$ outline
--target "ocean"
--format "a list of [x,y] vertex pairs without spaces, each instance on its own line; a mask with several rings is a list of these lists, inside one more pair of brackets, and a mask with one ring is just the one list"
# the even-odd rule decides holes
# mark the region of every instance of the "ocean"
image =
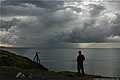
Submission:
[[84,65],[85,73],[90,74],[96,75],[100,75],[110,77],[120,77],[120,50],[119,48],[115,49],[111,48],[90,48],[74,49],[41,49],[35,48],[37,49],[33,48],[34,49],[30,48],[31,49],[23,48],[19,48],[17,49],[14,48],[10,49],[4,49],[15,53],[16,53],[16,54],[28,57],[29,57],[32,61],[34,57],[36,52],[40,53],[39,54],[41,64],[48,68],[51,71],[70,71],[77,72],[76,63],[76,59],[78,55],[78,51],[81,50],[84,55],[86,59],[84,62]]

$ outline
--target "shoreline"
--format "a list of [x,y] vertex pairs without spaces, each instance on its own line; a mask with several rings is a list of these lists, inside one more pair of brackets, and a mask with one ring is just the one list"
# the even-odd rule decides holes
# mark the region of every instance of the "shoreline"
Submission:
[[[21,72],[27,74],[25,73],[29,74],[31,73],[33,74],[33,78],[34,78],[36,79],[34,80],[38,80],[35,78],[41,78],[45,78],[49,76],[50,78],[52,77],[57,78],[56,80],[61,80],[59,79],[58,79],[59,77],[64,79],[62,79],[63,80],[67,80],[69,79],[65,79],[66,78],[70,78],[69,80],[70,80],[72,78],[74,80],[74,79],[77,80],[77,78],[86,78],[82,80],[99,80],[99,79],[101,80],[103,78],[104,80],[106,79],[111,80],[109,79],[113,80],[111,79],[116,80],[120,80],[120,77],[106,77],[99,75],[84,74],[86,75],[84,76],[78,77],[78,76],[77,72],[65,71],[56,72],[54,71],[48,71],[47,68],[40,64],[39,67],[41,68],[37,69],[36,70],[36,66],[35,68],[34,66],[29,69],[26,69],[31,66],[33,66],[30,64],[33,64],[33,63],[30,59],[26,57],[17,55],[14,53],[13,53],[3,50],[0,49],[0,63],[1,61],[0,68],[0,75],[3,75],[1,76],[0,77],[1,79],[0,80],[7,80],[8,77],[8,80],[9,80],[10,76],[12,78],[17,78],[15,77],[18,72]],[[20,61],[19,63],[12,65],[14,64],[9,64],[9,66],[7,66],[9,62],[12,63],[18,62],[20,60],[24,61],[22,63]],[[30,66],[28,66],[24,64],[21,64],[25,62],[26,62],[26,64],[30,65]],[[48,80],[46,79],[45,79],[43,80]],[[34,63],[34,65],[35,64],[37,63]],[[49,78],[47,79],[49,80]],[[23,66],[20,66],[21,65]],[[25,67],[27,68],[24,68]],[[45,77],[42,77],[43,76]],[[5,78],[7,79],[4,79]]]

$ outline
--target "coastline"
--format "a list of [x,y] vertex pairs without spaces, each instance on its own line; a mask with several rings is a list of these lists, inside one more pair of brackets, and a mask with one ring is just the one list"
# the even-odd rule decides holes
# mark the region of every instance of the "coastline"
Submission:
[[[106,77],[97,75],[93,75],[85,74],[85,76],[78,77],[78,76],[77,72],[64,71],[58,72],[52,71],[42,70],[42,68],[40,69],[33,68],[31,69],[21,69],[18,64],[17,68],[14,64],[14,66],[7,66],[3,65],[5,66],[0,66],[0,73],[1,77],[0,75],[0,80],[10,80],[11,77],[11,80],[13,80],[12,78],[16,79],[16,77],[15,77],[18,72],[21,72],[27,75],[32,73],[32,78],[36,80],[103,80],[101,79],[106,80],[120,80],[120,76],[119,78],[115,77]],[[0,50],[0,59],[2,56],[2,58],[9,54],[10,55],[8,56],[13,55],[13,53],[15,56],[13,57],[18,56],[20,55],[16,55],[14,54],[15,53],[7,52],[9,51]],[[22,58],[24,59],[27,57]],[[28,78],[27,76],[25,79]],[[27,59],[31,60],[28,58],[27,58]],[[1,58],[0,60],[2,60]]]

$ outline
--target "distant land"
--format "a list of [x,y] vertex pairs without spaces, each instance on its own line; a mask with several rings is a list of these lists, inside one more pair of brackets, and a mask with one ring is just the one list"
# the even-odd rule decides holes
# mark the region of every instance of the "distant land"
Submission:
[[57,47],[56,48],[48,47],[50,48],[46,47],[10,47],[0,46],[1,49],[120,49],[120,48],[75,48],[63,47]]
[[35,47],[10,47],[0,46],[0,48],[1,48],[5,49],[3,48],[11,49],[29,49],[30,48],[31,49]]
[[76,48],[64,47],[54,47],[56,48],[50,47],[12,47],[0,46],[1,49],[120,49],[120,48]]

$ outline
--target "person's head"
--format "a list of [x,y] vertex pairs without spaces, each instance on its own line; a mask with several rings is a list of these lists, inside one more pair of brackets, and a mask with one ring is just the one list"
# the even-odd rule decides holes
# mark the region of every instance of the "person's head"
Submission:
[[79,55],[83,52],[79,51],[78,51]]

